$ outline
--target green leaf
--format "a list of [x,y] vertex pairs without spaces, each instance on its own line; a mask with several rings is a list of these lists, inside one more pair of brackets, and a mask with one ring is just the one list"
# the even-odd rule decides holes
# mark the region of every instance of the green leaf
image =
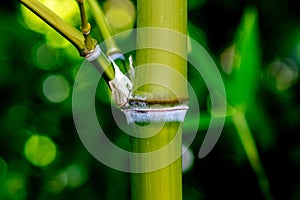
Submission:
[[258,18],[256,9],[252,8],[247,8],[244,12],[241,22],[238,28],[237,34],[233,46],[235,59],[233,63],[232,70],[230,76],[226,82],[226,92],[229,103],[235,106],[239,106],[251,103],[255,96],[259,76],[259,72],[261,65],[260,49],[259,45],[258,24]]

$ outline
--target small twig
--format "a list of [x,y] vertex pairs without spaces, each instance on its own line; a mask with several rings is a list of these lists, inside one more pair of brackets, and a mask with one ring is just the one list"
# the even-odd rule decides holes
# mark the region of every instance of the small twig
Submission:
[[[95,2],[92,3],[95,9],[93,9],[97,19],[100,19],[100,29],[105,38],[110,40],[106,40],[107,51],[106,55],[100,48],[96,40],[91,37],[91,26],[88,21],[88,19],[85,8],[84,0],[77,0],[80,12],[81,22],[81,29],[82,33],[59,17],[52,11],[37,0],[18,0],[45,22],[53,28],[60,34],[69,41],[76,47],[80,54],[80,56],[85,57],[89,61],[102,73],[104,72],[105,76],[104,77],[107,82],[115,78],[115,73],[110,61],[107,56],[115,60],[121,57],[124,59],[123,55],[117,46],[115,42],[111,37],[109,27],[106,23],[101,9],[97,3]],[[119,55],[118,57],[115,55]]]
[[112,55],[116,54],[120,54],[121,56],[121,51],[112,37],[111,30],[110,26],[108,25],[106,20],[102,9],[98,2],[95,0],[87,0],[90,9],[92,13],[95,18],[97,24],[101,32],[102,36],[105,41],[105,43],[107,50],[106,54],[111,57],[113,58],[114,56]]
[[118,66],[122,73],[126,73],[128,69],[126,67],[125,62],[125,58],[120,49],[113,38],[111,33],[111,29],[106,20],[102,9],[99,3],[95,0],[87,0],[87,2],[89,6],[91,12],[94,17],[102,36],[103,37],[106,48],[106,55],[110,57]]
[[81,23],[82,27],[81,28],[84,38],[85,47],[90,51],[95,49],[96,43],[96,41],[92,39],[92,37],[90,35],[91,30],[91,26],[88,22],[87,15],[85,9],[84,0],[77,0],[79,7],[81,19]]

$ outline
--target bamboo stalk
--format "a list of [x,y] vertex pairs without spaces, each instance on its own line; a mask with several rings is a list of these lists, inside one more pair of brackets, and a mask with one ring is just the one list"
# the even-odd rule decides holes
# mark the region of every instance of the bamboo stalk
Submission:
[[[168,200],[180,200],[182,195],[182,163],[181,157],[172,163],[161,169],[149,172],[141,173],[136,173],[132,174],[132,199],[147,200],[155,200],[159,199]],[[175,136],[178,131],[181,132],[181,127],[180,123],[169,122],[164,125],[161,131],[154,136],[149,138],[145,138],[141,139],[133,138],[131,140],[132,149],[140,153],[146,153],[155,151],[162,148],[170,143],[170,142]],[[153,162],[167,162],[168,159],[174,157],[177,152],[181,152],[181,147],[182,139],[180,134],[180,137],[177,137],[173,147],[168,150],[161,153],[160,158],[157,157],[153,160],[146,155],[142,157],[134,159],[131,165],[138,165],[133,167],[138,167],[142,168],[153,164]],[[144,135],[148,133],[143,132]]]
[[[143,49],[137,50],[137,55],[136,60],[138,68],[137,67],[135,81],[143,84],[135,84],[134,90],[135,94],[143,96],[147,93],[152,94],[151,99],[161,100],[166,99],[175,101],[176,99],[183,98],[183,99],[187,97],[187,90],[185,85],[179,82],[174,82],[174,78],[165,74],[166,71],[157,70],[157,66],[141,66],[149,63],[157,63],[168,66],[175,70],[186,78],[187,69],[186,71],[186,59],[165,50],[177,48],[175,49],[179,52],[185,52],[181,54],[186,54],[187,48],[185,38],[178,39],[172,35],[165,34],[161,35],[155,35],[150,33],[146,34],[142,31],[137,30],[137,35],[138,39],[137,44],[139,46],[144,46],[143,43],[159,43],[164,50],[152,49]],[[166,28],[185,34],[187,31],[187,4],[186,0],[154,0],[150,1],[137,1],[137,28],[149,27]],[[146,82],[152,82],[157,80],[156,77],[161,77],[161,81],[163,85],[168,84],[163,88],[157,84],[146,85],[139,87]],[[165,41],[170,41],[169,37],[174,37],[173,44]],[[177,93],[177,97],[174,97],[170,89]]]
[[80,12],[81,22],[82,27],[81,28],[84,38],[85,46],[89,51],[94,50],[97,42],[94,40],[92,38],[90,34],[91,30],[91,26],[88,22],[87,13],[86,15],[84,0],[77,0]]
[[94,17],[105,43],[106,49],[106,55],[110,56],[118,65],[120,69],[123,73],[126,73],[125,59],[120,49],[114,39],[112,38],[111,29],[106,20],[102,9],[98,2],[95,0],[87,0],[87,2],[89,6],[91,12]]
[[107,40],[106,43],[107,51],[108,49],[107,55],[110,55],[116,52],[120,52],[114,40],[112,39],[108,40],[107,39],[111,38],[111,32],[110,28],[107,23],[105,19],[104,13],[103,13],[102,9],[96,0],[87,0],[88,3],[91,11],[101,32],[102,36],[104,40]]
[[[186,60],[172,52],[169,52],[170,46],[175,47],[177,51],[186,53],[186,40],[175,40],[172,45],[167,41],[173,35],[163,34],[161,35],[143,32],[138,29],[137,36],[137,45],[143,46],[144,42],[149,43],[153,42],[162,44],[163,49],[143,49],[137,50],[137,64],[133,94],[133,98],[130,100],[136,113],[131,112],[131,116],[136,115],[132,121],[136,124],[147,127],[148,123],[155,126],[161,123],[163,124],[159,132],[153,136],[145,138],[132,137],[131,142],[132,152],[145,153],[145,156],[132,158],[131,165],[132,169],[145,169],[145,172],[136,173],[132,174],[132,199],[145,200],[169,199],[176,200],[182,199],[182,195],[181,146],[182,123],[183,119],[176,118],[172,118],[177,106],[181,107],[188,98],[186,82],[168,72],[176,72],[186,77],[187,69]],[[155,0],[149,1],[137,0],[137,24],[138,28],[149,27],[165,28],[185,34],[187,30],[187,4],[186,0]],[[157,158],[147,156],[147,154],[157,151],[171,143],[174,142],[172,146],[165,151]],[[162,163],[167,162],[168,164],[160,169],[147,171],[148,166],[158,163]],[[141,128],[137,134],[141,136],[147,136],[154,130],[146,128]],[[145,112],[152,118],[150,119],[145,118],[142,106],[145,105],[150,109]],[[170,158],[175,158],[178,153],[181,155],[177,159],[170,161]],[[161,109],[156,110],[152,106],[157,104]],[[137,110],[141,109],[140,118]],[[179,137],[175,136],[180,133]]]

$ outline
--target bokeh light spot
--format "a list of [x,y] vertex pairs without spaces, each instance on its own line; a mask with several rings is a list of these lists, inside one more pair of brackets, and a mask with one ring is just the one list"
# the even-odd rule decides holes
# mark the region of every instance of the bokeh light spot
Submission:
[[268,72],[267,71],[269,78],[274,84],[277,90],[282,91],[286,90],[291,87],[291,86],[297,82],[299,74],[299,70],[297,66],[293,60],[289,59],[283,60],[279,60],[279,59],[274,61],[269,65]]
[[8,109],[5,119],[5,123],[8,128],[12,128],[16,129],[24,127],[28,122],[30,119],[32,115],[32,111],[26,106],[22,105],[15,105]]
[[33,165],[41,167],[46,166],[53,162],[56,156],[57,151],[56,146],[52,140],[46,136],[36,135],[32,135],[34,136],[31,136],[27,142],[26,142],[24,151],[25,155],[29,162],[31,162]]
[[70,86],[68,82],[63,76],[59,75],[51,75],[47,77],[43,83],[43,93],[48,100],[54,103],[58,103],[63,101],[69,96],[70,90]]
[[126,30],[127,30],[132,27],[133,21],[133,20],[129,13],[125,10],[121,8],[111,8],[113,9],[109,9],[106,13],[106,18],[112,29],[116,32],[120,32]]
[[68,187],[73,188],[78,187],[84,183],[87,179],[88,178],[88,174],[87,170],[84,166],[77,164],[73,164],[69,166],[66,171],[67,172],[68,182]]
[[[80,21],[80,15],[78,15],[78,7],[76,1],[72,0],[63,0],[65,1],[57,0],[40,0],[44,5],[55,13],[63,19],[75,27],[79,25]],[[50,31],[50,34],[56,34],[58,35],[52,28],[43,21],[40,19],[27,8],[25,6],[21,5],[21,9],[22,20],[27,28],[36,32],[47,35]],[[46,38],[46,42],[52,44],[57,44],[56,40],[58,36],[53,37],[51,36],[47,36]],[[63,43],[64,46],[66,41],[66,39]],[[59,47],[62,48],[62,46]]]
[[34,61],[35,67],[45,70],[53,70],[58,68],[59,57],[57,51],[51,49],[45,44],[40,45],[40,44],[33,48],[31,55],[32,53],[32,60]]
[[221,53],[220,57],[220,61],[222,69],[225,73],[229,75],[232,73],[234,67],[235,68],[239,68],[240,64],[241,64],[241,60],[238,54],[237,54],[235,45],[232,45],[228,47]]
[[115,33],[119,33],[127,30],[132,29],[135,22],[135,7],[131,1],[127,0],[109,0],[104,3],[105,15],[107,21],[111,28],[114,34]]
[[61,172],[49,178],[45,181],[44,188],[46,190],[49,192],[54,193],[59,193],[63,191],[66,187],[68,182],[68,178],[66,173],[65,172]]
[[22,174],[18,172],[8,172],[6,176],[4,181],[0,181],[0,189],[1,193],[0,194],[1,199],[16,200],[24,200],[27,198],[26,181],[27,183],[26,177]]
[[182,156],[182,172],[184,173],[189,171],[193,165],[194,161],[194,156],[192,151],[188,148],[187,147],[187,146],[183,144],[182,147],[182,152],[184,152]]

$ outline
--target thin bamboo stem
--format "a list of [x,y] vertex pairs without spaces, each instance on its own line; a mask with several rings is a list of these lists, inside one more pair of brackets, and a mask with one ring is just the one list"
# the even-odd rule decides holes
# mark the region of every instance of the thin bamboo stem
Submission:
[[106,49],[106,55],[110,56],[116,63],[119,67],[122,72],[125,73],[127,71],[124,59],[125,59],[122,53],[117,44],[113,38],[111,34],[111,30],[106,20],[102,9],[99,3],[95,0],[87,0],[91,12],[94,17],[105,43]]
[[80,12],[81,20],[81,28],[83,35],[85,39],[84,41],[85,43],[85,47],[90,51],[94,49],[95,49],[96,42],[93,40],[90,34],[91,30],[91,26],[88,22],[88,20],[85,8],[84,1],[85,0],[77,0]]
[[[82,33],[55,14],[55,13],[48,8],[37,0],[19,0],[21,3],[34,13],[46,23],[55,30],[61,35],[69,41],[79,52],[80,56],[84,57],[93,52],[97,43],[90,35],[91,25],[87,22],[87,18],[83,2],[83,0],[78,0],[81,15],[82,27]],[[103,52],[91,63],[100,71],[104,72],[104,76],[107,82],[114,78],[114,71],[111,65],[109,60]]]
[[116,53],[116,52],[119,53],[120,51],[117,45],[113,39],[112,38],[110,27],[108,25],[105,19],[105,17],[101,7],[97,1],[95,0],[87,0],[91,12],[94,17],[99,29],[100,29],[101,33],[102,36],[105,41],[106,49],[107,47],[107,53],[105,54],[110,55]]
[[[77,0],[80,12],[81,22],[81,28],[84,39],[85,46],[87,50],[91,51],[95,50],[95,49],[97,42],[92,38],[90,34],[91,32],[91,26],[89,22],[88,23],[88,19],[85,8],[84,0]],[[104,78],[107,82],[113,79],[114,77],[114,72],[109,60],[103,52],[101,52],[101,53],[96,60],[92,61],[93,64],[101,73],[104,72]],[[103,68],[106,67],[105,69]]]
[[98,71],[103,74],[104,78],[107,83],[111,80],[113,80],[115,76],[114,70],[110,61],[104,53],[102,52],[100,56],[95,60],[91,62]]
[[85,47],[84,37],[82,35],[78,30],[69,24],[67,23],[48,8],[38,1],[36,0],[19,0],[20,2],[34,13],[45,22],[59,33],[70,42],[73,44],[80,54],[81,56],[85,56],[87,53]]

